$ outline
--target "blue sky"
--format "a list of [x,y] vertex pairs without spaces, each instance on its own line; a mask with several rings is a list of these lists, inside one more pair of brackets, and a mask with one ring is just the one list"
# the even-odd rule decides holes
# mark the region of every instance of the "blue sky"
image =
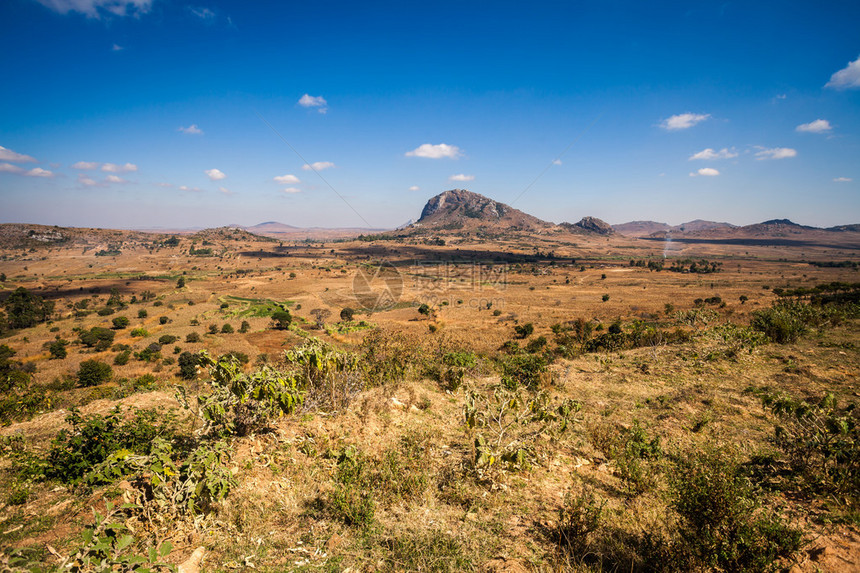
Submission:
[[595,215],[612,223],[649,219],[675,224],[699,218],[746,224],[783,216],[804,224],[826,226],[860,222],[860,2],[662,2],[614,1],[558,2],[316,2],[262,3],[149,0],[4,0],[0,5],[0,61],[5,79],[0,95],[0,221],[127,228],[250,225],[271,219],[298,226],[392,227],[417,217],[426,199],[449,188],[468,188],[556,223]]

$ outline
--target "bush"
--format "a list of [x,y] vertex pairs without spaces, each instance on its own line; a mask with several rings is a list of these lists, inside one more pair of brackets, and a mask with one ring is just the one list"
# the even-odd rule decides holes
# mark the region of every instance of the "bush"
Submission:
[[190,332],[192,333],[187,334],[185,339],[186,343],[198,343],[202,340],[201,339],[199,334],[195,332]]
[[[245,435],[257,429],[264,427],[279,414],[290,414],[303,400],[303,393],[298,389],[296,376],[292,374],[276,371],[266,366],[252,374],[243,374],[238,360],[228,356],[215,361],[205,353],[200,353],[200,362],[209,367],[213,392],[201,400],[200,409],[208,430],[217,433]],[[184,404],[190,409],[190,405],[185,399]]]
[[807,332],[809,320],[808,312],[803,312],[805,305],[798,303],[778,302],[769,309],[753,311],[751,323],[752,328],[765,334],[771,341],[782,344],[793,342],[803,334]]
[[167,345],[172,344],[178,340],[178,337],[174,335],[166,334],[159,337],[158,343],[162,345]]
[[67,357],[67,353],[66,346],[68,345],[68,341],[57,339],[48,346],[51,359],[63,359]]
[[226,323],[222,325],[221,329],[221,333],[228,334],[230,334],[234,332],[234,328],[228,323]]
[[128,363],[131,356],[131,350],[123,350],[117,354],[114,358],[114,364],[120,366],[125,365]]
[[99,351],[108,349],[111,345],[115,337],[115,332],[109,329],[102,327],[94,327],[87,331],[81,331],[78,336],[81,343],[90,348],[94,348]]
[[65,483],[74,483],[78,481],[113,453],[123,449],[131,453],[144,454],[149,453],[153,440],[157,437],[171,437],[174,431],[171,416],[162,417],[154,410],[139,410],[129,420],[124,420],[119,406],[106,415],[90,415],[85,418],[75,409],[65,419],[71,426],[71,430],[61,430],[53,441],[46,457],[45,477],[57,479]]
[[340,317],[342,321],[347,322],[351,321],[354,318],[355,310],[349,307],[345,307],[347,308],[342,309],[340,313]]
[[610,295],[606,294],[603,294],[601,298],[601,299],[603,302],[607,302],[610,298]]
[[788,526],[781,517],[762,508],[759,498],[747,479],[741,473],[738,465],[727,453],[717,450],[706,450],[693,453],[679,460],[670,477],[672,492],[672,505],[680,517],[679,535],[688,551],[707,568],[728,571],[760,571],[777,570],[776,559],[790,557],[801,548],[802,538],[801,532]]
[[284,330],[288,329],[293,319],[290,312],[285,309],[278,309],[271,314],[273,324],[273,328],[280,330]]
[[178,356],[178,363],[180,370],[180,378],[187,380],[192,380],[196,378],[197,374],[197,366],[200,364],[199,357],[196,353],[185,351]]
[[138,337],[142,338],[147,337],[149,336],[149,332],[145,329],[142,327],[137,327],[139,328],[135,328],[129,333],[133,337]]
[[127,328],[130,322],[129,318],[124,316],[120,316],[115,318],[112,320],[113,328],[118,330]]
[[524,339],[531,335],[534,331],[534,327],[532,323],[526,323],[528,324],[515,326],[514,328],[516,336],[521,339]]
[[111,378],[113,374],[111,367],[107,364],[95,359],[82,362],[77,373],[78,384],[83,387],[87,387],[99,385],[108,382]]
[[248,321],[243,320],[240,327],[238,331],[241,333],[247,333],[250,329],[250,325]]
[[160,316],[158,320],[160,325],[164,325],[168,323],[169,321],[169,317],[165,316]]
[[852,403],[841,408],[832,394],[827,394],[817,401],[804,401],[782,393],[763,395],[763,403],[779,419],[773,438],[774,444],[787,455],[792,470],[797,473],[806,487],[816,492],[841,495],[853,498],[853,504],[857,506],[860,496],[860,408]]
[[540,383],[542,378],[546,375],[548,363],[544,356],[537,354],[515,354],[505,359],[502,364],[502,381],[503,385],[510,389],[515,389],[519,386],[525,386],[531,389],[537,388]]
[[138,319],[144,319],[148,317],[148,313],[146,309],[139,309],[137,315]]

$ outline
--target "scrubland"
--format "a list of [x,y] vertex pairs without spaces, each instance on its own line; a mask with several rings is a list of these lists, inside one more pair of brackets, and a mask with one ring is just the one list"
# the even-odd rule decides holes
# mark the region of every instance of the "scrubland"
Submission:
[[109,243],[7,246],[3,251],[0,433],[0,545],[7,570],[360,571],[846,571],[860,569],[860,455],[857,402],[860,291],[855,245],[793,247],[667,244],[603,237],[518,237],[279,242],[225,230],[165,243],[166,237],[111,236]]

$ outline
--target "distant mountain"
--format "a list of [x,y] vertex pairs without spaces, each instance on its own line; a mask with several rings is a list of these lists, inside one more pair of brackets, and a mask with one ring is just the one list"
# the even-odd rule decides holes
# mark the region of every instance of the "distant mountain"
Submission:
[[244,229],[255,234],[274,233],[282,233],[302,230],[298,227],[274,221],[268,221],[252,226],[243,226]]
[[724,222],[717,222],[697,219],[672,227],[670,230],[674,232],[689,232],[704,231],[716,229],[727,229],[734,228],[737,226]]
[[574,224],[564,222],[559,225],[562,227],[573,232],[582,232],[593,233],[601,235],[610,235],[615,232],[612,226],[597,217],[585,216],[578,222]]
[[670,230],[671,226],[666,223],[662,223],[653,221],[633,221],[626,223],[618,224],[612,226],[616,233],[631,237],[638,237],[647,236],[658,232]]
[[860,232],[860,224],[849,224],[847,225],[842,225],[832,227],[825,229],[829,231],[840,232]]
[[656,233],[681,233],[705,231],[716,229],[726,229],[735,228],[735,225],[723,222],[716,222],[697,219],[692,221],[673,226],[663,223],[651,221],[635,221],[617,225],[613,225],[613,229],[619,234],[631,237],[642,237],[652,235]]
[[418,221],[403,229],[408,232],[441,231],[477,231],[491,233],[514,231],[541,232],[557,228],[554,224],[542,220],[519,210],[476,193],[460,189],[453,189],[432,197],[425,205]]

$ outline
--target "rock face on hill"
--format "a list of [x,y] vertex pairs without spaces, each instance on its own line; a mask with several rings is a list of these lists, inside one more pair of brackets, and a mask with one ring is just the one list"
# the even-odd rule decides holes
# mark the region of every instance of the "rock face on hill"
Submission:
[[591,233],[595,233],[601,235],[610,235],[615,232],[611,225],[596,217],[587,216],[584,217],[578,222],[574,224],[566,223],[561,223],[561,226],[573,231],[583,231]]
[[409,227],[410,231],[423,229],[460,231],[477,230],[485,232],[528,231],[532,232],[552,229],[556,226],[507,205],[470,191],[459,189],[453,189],[432,197],[425,205],[418,221]]

